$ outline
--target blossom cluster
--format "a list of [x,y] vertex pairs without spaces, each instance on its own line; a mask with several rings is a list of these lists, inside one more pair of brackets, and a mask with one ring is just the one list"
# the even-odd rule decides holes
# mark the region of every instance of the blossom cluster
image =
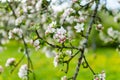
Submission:
[[38,39],[34,41],[33,44],[36,50],[38,50],[40,47],[40,43],[39,39]]
[[99,74],[94,76],[94,80],[105,80],[106,75],[104,71],[103,71]]
[[[65,47],[66,43],[72,43],[73,40],[75,44],[78,44],[74,46],[77,48],[85,43],[86,39],[81,40],[81,36],[77,36],[82,33],[82,37],[84,37],[84,30],[85,32],[87,27],[88,29],[88,25],[87,23],[91,16],[94,17],[91,13],[95,9],[97,2],[98,1],[86,0],[37,0],[0,0],[0,2],[4,4],[5,3],[10,5],[3,5],[3,8],[6,8],[4,9],[0,9],[0,29],[2,27],[1,26],[5,26],[5,29],[0,31],[0,52],[4,49],[1,46],[2,45],[10,41],[5,38],[14,39],[20,39],[24,37],[25,35],[24,39],[26,43],[28,42],[30,43],[35,47],[36,51],[41,48],[47,57],[49,57],[53,56],[54,58],[53,63],[56,68],[60,62],[60,59],[64,60],[64,57],[69,56],[69,58],[72,57],[73,52],[70,50],[63,50],[61,47]],[[102,32],[103,28],[103,26],[100,20],[97,20],[100,18],[96,16],[94,22],[96,26],[96,29],[100,31],[100,37],[103,41],[107,43],[111,41],[115,40],[120,43],[120,33],[118,30],[114,30],[112,27],[108,28],[107,32],[107,36]],[[105,8],[112,12],[113,15],[115,15],[114,20],[116,22],[118,22],[120,18],[119,14],[116,15],[120,9],[120,6],[118,2],[113,0],[106,0],[107,2],[106,4],[105,0],[100,0],[99,6],[98,7],[98,11],[99,11],[103,8]],[[27,79],[28,67],[30,67],[25,64],[21,66],[19,70],[18,75],[21,79]],[[15,64],[15,59],[13,58],[9,58],[6,62],[5,66],[7,67],[10,66],[14,66]],[[103,72],[100,74],[95,76],[94,80],[98,80],[100,79],[105,80],[105,73]],[[49,47],[44,44],[45,43],[46,43],[55,47],[59,45],[61,49],[58,49],[58,51],[53,51],[57,49],[52,48],[48,49]],[[67,80],[67,76],[63,76],[60,80]],[[3,69],[0,65],[0,73],[2,73]],[[38,31],[38,35],[34,34],[36,30]],[[110,5],[114,3],[116,6]],[[86,10],[87,8],[91,8],[87,11]],[[46,47],[42,48],[41,45]],[[61,50],[62,53],[58,54]],[[8,12],[7,9],[11,9]],[[27,38],[31,39],[28,41]],[[55,46],[54,45],[54,44],[59,44]],[[1,37],[2,34],[2,39]],[[43,44],[42,43],[43,40]]]
[[8,36],[9,34],[9,39],[14,38],[15,34],[16,35],[20,38],[22,38],[23,33],[22,29],[18,28],[14,28],[14,29],[9,31]]
[[114,43],[114,41],[118,43],[120,42],[120,38],[119,35],[120,37],[120,32],[117,30],[115,30],[111,27],[110,26],[107,30],[107,35],[106,35],[102,32],[100,32],[100,39],[104,41],[106,43],[108,43],[113,41]]

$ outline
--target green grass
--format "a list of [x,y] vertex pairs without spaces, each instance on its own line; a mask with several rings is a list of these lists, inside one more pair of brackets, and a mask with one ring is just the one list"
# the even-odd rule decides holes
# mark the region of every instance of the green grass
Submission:
[[[106,73],[106,80],[120,80],[120,54],[117,54],[119,53],[114,50],[116,49],[108,48],[98,48],[97,50],[93,51],[90,49],[89,48],[88,53],[85,54],[88,61],[91,66],[95,72],[101,72],[103,69]],[[60,66],[56,68],[53,65],[53,58],[46,58],[46,56],[40,51],[35,52],[37,51],[32,50],[32,52],[30,56],[33,62],[35,74],[36,74],[36,79],[39,80],[60,80],[61,76],[67,75],[68,76],[72,76],[74,74],[77,61],[77,58],[73,59],[70,64],[70,68],[68,74],[66,74],[60,70],[64,67]],[[11,68],[10,67],[6,68],[5,65],[6,60],[11,57],[15,57],[17,62],[21,58],[23,54],[24,53],[19,53],[18,50],[19,47],[24,45],[18,43],[14,41],[6,45],[6,47],[7,49],[0,53],[0,66],[1,64],[4,68],[4,72],[0,75],[0,80],[22,80],[18,77],[17,73],[21,64],[25,64],[26,62],[26,57],[21,63],[18,67],[17,66],[15,70],[11,75],[10,72]],[[85,69],[81,66],[79,74],[77,80],[92,80],[93,76],[89,69]]]

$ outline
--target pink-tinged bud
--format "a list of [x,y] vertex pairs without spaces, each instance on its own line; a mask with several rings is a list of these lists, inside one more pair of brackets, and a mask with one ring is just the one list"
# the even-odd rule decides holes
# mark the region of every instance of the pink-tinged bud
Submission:
[[79,20],[79,22],[85,22],[85,18],[84,17],[80,17]]
[[98,24],[96,27],[97,30],[103,30],[105,28],[101,25],[103,24]]

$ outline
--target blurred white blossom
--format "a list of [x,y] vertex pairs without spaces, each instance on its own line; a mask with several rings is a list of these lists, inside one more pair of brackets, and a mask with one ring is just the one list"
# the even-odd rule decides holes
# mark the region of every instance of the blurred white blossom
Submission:
[[64,12],[61,17],[60,22],[62,25],[64,21],[67,17],[70,17],[68,16],[72,13],[75,13],[75,10],[71,8],[68,8],[64,10]]
[[84,31],[84,23],[79,24],[78,22],[76,26],[73,27],[76,29],[76,32],[80,32]]
[[42,3],[42,0],[38,0],[35,6],[36,10],[39,11],[41,7]]
[[114,22],[119,22],[120,20],[120,13],[115,16],[114,17]]
[[99,80],[99,78],[100,77],[96,76],[95,75],[94,80]]
[[74,34],[74,33],[71,26],[68,26],[67,29],[67,36],[70,41],[73,37],[75,37]]
[[38,46],[40,44],[39,39],[38,39],[34,41],[33,44],[34,46]]
[[113,14],[116,14],[120,9],[120,4],[118,0],[105,0],[107,1],[106,4],[107,2],[106,7],[107,9],[113,12]]
[[102,28],[104,28],[102,24],[98,24],[97,23],[96,30],[100,31],[104,29]]
[[45,34],[51,33],[55,32],[55,28],[54,28],[56,25],[56,21],[54,21],[50,24],[49,24],[45,32]]
[[44,52],[47,58],[54,57],[56,55],[56,51],[52,51],[52,50],[46,47],[44,47],[42,51]]
[[15,63],[15,58],[11,58],[7,59],[5,66],[8,67],[8,66],[12,66],[13,65],[14,67]]
[[71,24],[74,22],[74,16],[67,16],[66,19],[67,22]]
[[54,59],[53,63],[55,67],[57,67],[59,63],[59,54],[56,54],[54,58]]
[[22,22],[25,18],[25,16],[22,16],[18,17],[15,21],[15,25],[19,25],[21,22],[22,24]]
[[3,51],[3,47],[1,45],[0,47],[0,52],[2,52]]
[[98,75],[101,80],[105,80],[106,75],[104,71],[103,71]]
[[68,56],[72,56],[72,51],[71,50],[67,50],[66,53]]
[[105,80],[106,75],[104,71],[101,72],[101,73],[94,75],[94,80]]
[[81,0],[80,5],[84,6],[92,0]]
[[111,42],[113,40],[111,38],[106,35],[101,31],[99,34],[100,39],[106,43]]
[[60,1],[62,0],[51,0],[51,1],[50,5],[54,12],[57,13],[62,11],[72,6],[72,4],[71,0],[64,0],[64,2],[60,4]]
[[119,39],[118,35],[119,36],[120,36],[120,32],[116,30],[112,30],[114,29],[111,27],[109,28],[108,28],[107,32],[110,37],[114,39],[118,39],[117,38]]
[[67,76],[63,76],[62,78],[61,76],[61,80],[67,80]]
[[38,38],[37,40],[34,41],[33,44],[37,52],[38,49],[39,51],[40,46],[40,42]]
[[18,28],[14,28],[13,30],[10,30],[8,34],[9,38],[9,39],[14,38],[14,34],[17,34],[21,39],[22,37],[23,32],[22,29]]
[[27,78],[28,74],[27,76],[28,68],[27,64],[25,64],[21,66],[18,73],[19,78],[24,79],[22,80],[27,80]]
[[113,37],[114,36],[114,32],[112,27],[108,28],[107,32],[109,36]]

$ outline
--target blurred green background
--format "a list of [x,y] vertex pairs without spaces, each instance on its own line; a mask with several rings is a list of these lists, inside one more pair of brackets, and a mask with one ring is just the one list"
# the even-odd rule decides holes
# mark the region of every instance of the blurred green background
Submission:
[[[99,48],[93,51],[90,47],[88,50],[88,53],[85,54],[88,61],[91,66],[96,73],[98,73],[102,71],[103,69],[106,73],[106,80],[120,80],[120,54],[113,48],[106,48],[102,47],[104,48]],[[77,62],[77,58],[73,59],[70,64],[70,68],[68,74],[65,74],[65,73],[61,71],[61,69],[65,69],[61,66],[60,66],[56,68],[53,65],[53,58],[46,58],[45,54],[44,54],[40,51],[36,51],[32,49],[32,54],[31,52],[30,56],[33,62],[34,68],[35,73],[36,77],[37,80],[60,80],[61,77],[65,75],[67,76],[71,76],[73,75],[75,71],[75,67]],[[10,74],[11,67],[5,67],[6,60],[11,57],[17,58],[16,59],[16,61],[19,61],[23,54],[18,52],[19,47],[23,45],[20,44],[16,41],[11,41],[10,43],[5,45],[7,49],[0,53],[0,66],[1,64],[4,68],[4,72],[1,74],[0,75],[0,80],[21,80],[18,76],[18,72],[20,65],[26,63],[26,58],[22,61],[12,74]],[[88,69],[86,69],[81,66],[79,74],[77,79],[80,80],[92,80],[93,76],[90,70]]]

